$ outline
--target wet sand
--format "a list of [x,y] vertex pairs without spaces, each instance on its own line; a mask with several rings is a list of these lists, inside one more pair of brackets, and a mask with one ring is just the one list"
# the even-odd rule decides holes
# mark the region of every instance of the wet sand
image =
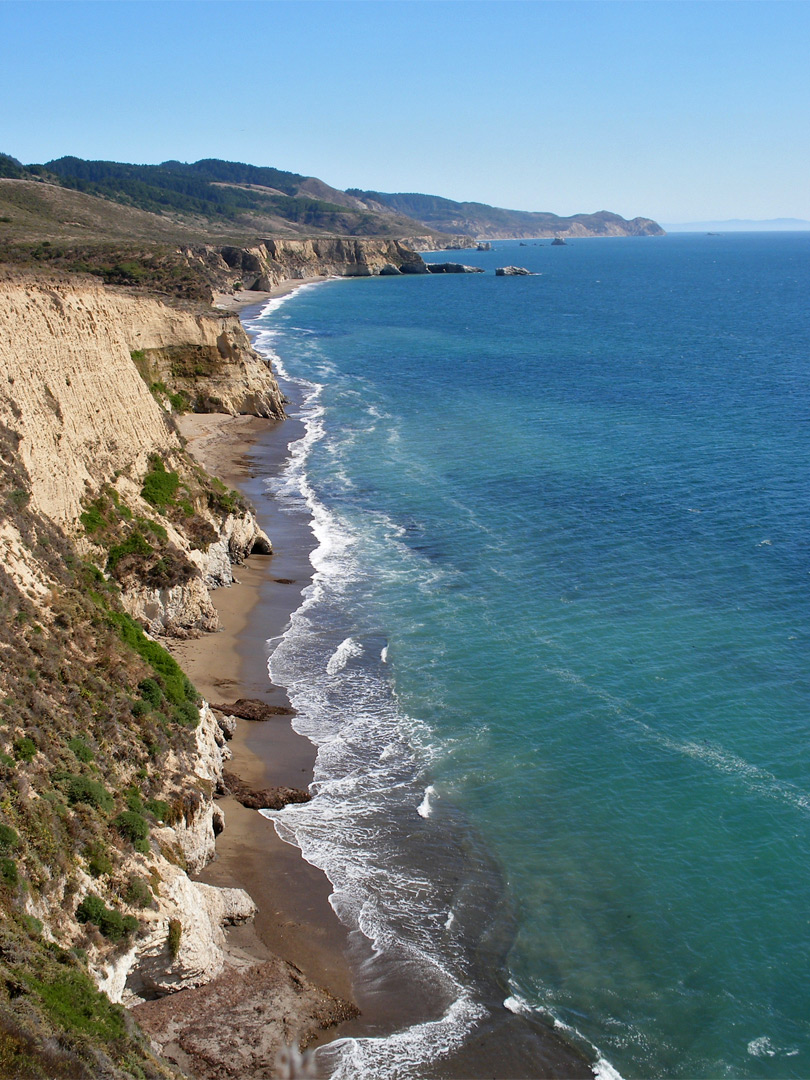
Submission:
[[[175,644],[171,650],[207,701],[216,703],[251,697],[272,705],[290,706],[284,690],[270,683],[267,667],[268,640],[281,635],[310,578],[309,553],[313,546],[311,531],[281,516],[263,493],[261,480],[284,461],[295,423],[216,415],[187,415],[180,422],[189,449],[208,470],[249,497],[276,550],[272,556],[254,555],[235,570],[236,584],[212,591],[212,600],[220,617],[221,629],[213,634]],[[347,933],[328,903],[330,884],[321,872],[304,861],[298,849],[281,842],[269,820],[228,796],[218,803],[225,813],[226,830],[218,837],[216,858],[198,877],[209,884],[245,887],[260,908],[254,924],[230,931],[229,943],[263,960],[271,953],[296,964],[308,978],[341,997],[352,998],[351,976],[345,954]],[[229,746],[234,756],[227,767],[252,787],[288,786],[306,788],[311,781],[316,749],[292,729],[289,716],[282,715],[260,722],[240,720]]]

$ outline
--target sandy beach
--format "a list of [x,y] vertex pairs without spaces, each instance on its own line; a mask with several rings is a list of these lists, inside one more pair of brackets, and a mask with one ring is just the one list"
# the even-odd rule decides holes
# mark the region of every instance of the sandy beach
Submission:
[[[329,905],[330,884],[322,872],[304,861],[299,850],[280,841],[271,822],[229,794],[218,800],[225,817],[225,829],[217,839],[216,858],[197,877],[204,883],[247,890],[259,908],[253,923],[229,929],[227,971],[210,985],[137,1007],[137,1016],[170,1059],[202,1078],[277,1074],[279,1047],[313,1046],[335,1035],[337,1023],[356,1016],[351,974],[346,955],[347,932]],[[212,474],[247,495],[275,548],[272,556],[253,555],[235,570],[235,584],[211,591],[221,629],[201,637],[166,643],[205,699],[214,706],[246,698],[280,708],[279,714],[259,722],[240,719],[229,745],[232,756],[225,769],[253,790],[280,786],[307,789],[316,755],[312,744],[293,730],[286,691],[270,682],[267,665],[270,641],[282,634],[312,574],[308,556],[315,542],[308,527],[284,517],[264,493],[262,480],[283,463],[289,442],[298,435],[296,422],[214,414],[191,414],[178,418],[189,451]],[[224,298],[220,306],[237,310],[292,291],[304,280],[284,284],[271,294],[250,293]]]

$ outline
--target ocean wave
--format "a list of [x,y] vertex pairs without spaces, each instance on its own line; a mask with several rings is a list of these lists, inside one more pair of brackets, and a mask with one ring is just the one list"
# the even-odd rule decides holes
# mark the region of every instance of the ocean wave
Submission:
[[404,1031],[382,1038],[362,1038],[338,1040],[316,1050],[316,1058],[330,1067],[332,1080],[375,1080],[383,1075],[390,1080],[417,1080],[423,1067],[458,1050],[474,1024],[486,1014],[485,1010],[467,997],[455,1000],[442,1018],[410,1027]]
[[332,675],[337,674],[345,668],[351,658],[362,656],[364,651],[363,646],[352,638],[348,637],[342,641],[338,647],[329,659],[326,668],[327,674]]
[[424,795],[422,800],[417,808],[417,813],[424,818],[429,818],[432,812],[431,799],[435,794],[437,790],[430,784],[425,790]]
[[563,1022],[550,1011],[534,1007],[524,998],[513,990],[512,994],[503,1001],[504,1007],[515,1015],[528,1017],[537,1016],[546,1020],[550,1019],[556,1029],[563,1031],[571,1043],[585,1049],[588,1054],[595,1059],[591,1067],[595,1080],[623,1080],[622,1076],[608,1060],[600,1055],[594,1046],[573,1026]]

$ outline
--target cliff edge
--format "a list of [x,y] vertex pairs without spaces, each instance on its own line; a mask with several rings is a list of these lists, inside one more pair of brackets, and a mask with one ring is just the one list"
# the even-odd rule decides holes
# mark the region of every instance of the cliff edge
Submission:
[[[173,416],[188,408],[280,418],[283,401],[269,364],[252,350],[237,318],[83,278],[48,278],[20,274],[0,282],[0,828],[0,1076],[141,1077],[176,1076],[121,1007],[228,979],[225,926],[252,919],[256,906],[244,890],[196,883],[191,876],[211,859],[225,818],[217,803],[233,720],[212,711],[160,641],[209,632],[218,625],[208,589],[232,582],[234,564],[272,547],[242,497],[205,473],[184,449]],[[308,983],[280,960],[271,975],[293,995],[308,994],[315,1031],[352,1011]],[[266,991],[271,972],[252,977]]]

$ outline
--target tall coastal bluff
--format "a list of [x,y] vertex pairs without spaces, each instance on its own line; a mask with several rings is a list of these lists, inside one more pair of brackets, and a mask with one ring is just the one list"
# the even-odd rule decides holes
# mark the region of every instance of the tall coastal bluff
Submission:
[[202,266],[225,277],[231,285],[237,277],[244,289],[267,292],[284,281],[328,276],[365,277],[383,274],[423,274],[428,272],[423,259],[404,241],[383,238],[327,237],[306,239],[264,239],[248,247],[226,246],[218,248],[207,247],[201,251],[188,250],[187,257],[192,266],[195,260]]
[[[254,553],[270,554],[272,545],[241,496],[205,473],[183,448],[172,414],[189,409],[283,417],[283,399],[268,363],[252,350],[237,317],[77,278],[49,279],[24,273],[0,279],[0,869],[0,1061],[13,1053],[25,1075],[176,1077],[114,1003],[134,1004],[228,977],[226,926],[252,919],[256,906],[246,891],[198,883],[192,876],[214,857],[216,836],[226,824],[215,796],[227,789],[222,774],[234,721],[209,708],[161,642],[216,630],[218,620],[208,590],[233,582],[233,566]],[[287,977],[292,988],[303,984],[293,969]],[[324,993],[306,984],[315,1001]]]
[[143,475],[149,454],[179,452],[179,438],[149,386],[159,384],[182,393],[185,384],[194,385],[193,405],[206,398],[210,411],[283,417],[282,397],[269,366],[251,347],[237,316],[181,309],[151,297],[102,286],[94,280],[44,281],[29,278],[0,282],[3,332],[0,339],[0,420],[21,436],[19,453],[31,479],[33,503],[45,514],[61,523],[77,519],[87,492],[127,470]]

